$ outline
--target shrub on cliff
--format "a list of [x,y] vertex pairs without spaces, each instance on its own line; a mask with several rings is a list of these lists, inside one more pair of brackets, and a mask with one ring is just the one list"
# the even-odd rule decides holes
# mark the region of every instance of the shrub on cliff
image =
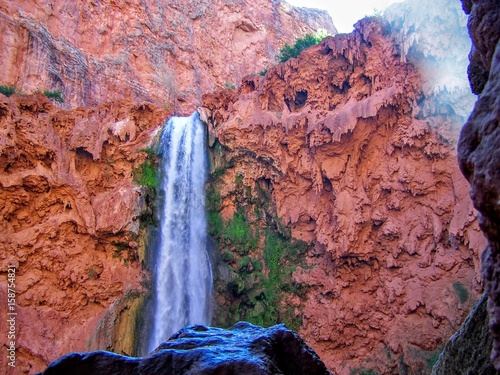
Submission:
[[44,90],[43,93],[47,98],[52,99],[58,102],[63,103],[64,103],[64,100],[62,96],[62,90],[58,90],[52,91],[48,90]]
[[15,93],[16,91],[15,87],[14,86],[0,85],[0,93],[8,97]]
[[321,31],[314,35],[310,34],[306,34],[303,38],[299,38],[294,42],[293,46],[286,44],[281,48],[277,56],[277,60],[281,63],[285,62],[290,59],[298,57],[301,52],[307,48],[314,45],[318,44],[323,38],[327,36],[326,32]]

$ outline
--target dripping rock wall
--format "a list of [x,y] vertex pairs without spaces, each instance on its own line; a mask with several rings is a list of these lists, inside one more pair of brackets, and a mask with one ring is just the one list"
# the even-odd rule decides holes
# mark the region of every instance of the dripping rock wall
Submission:
[[[71,111],[60,110],[41,94],[0,96],[0,125],[2,130],[0,152],[0,187],[1,214],[0,229],[0,268],[5,271],[8,265],[16,266],[16,323],[17,373],[38,371],[63,353],[91,348],[112,349],[130,354],[134,343],[124,341],[135,321],[134,312],[140,296],[145,294],[143,281],[148,276],[142,265],[144,258],[144,230],[140,225],[141,218],[146,212],[147,191],[134,182],[134,173],[147,157],[147,153],[140,151],[148,146],[159,125],[165,120],[166,112],[150,104],[141,104],[124,101]],[[105,315],[109,317],[100,323],[104,338],[95,337],[89,344],[89,338]],[[1,283],[0,296],[7,300],[6,283]],[[6,323],[2,321],[1,329],[6,332]],[[4,355],[0,365],[7,367]]]

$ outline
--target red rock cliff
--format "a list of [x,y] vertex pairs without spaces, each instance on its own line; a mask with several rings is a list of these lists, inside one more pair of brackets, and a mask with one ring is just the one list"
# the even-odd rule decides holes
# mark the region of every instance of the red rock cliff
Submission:
[[2,1],[0,5],[0,57],[3,68],[0,72],[0,83],[14,85],[29,94],[35,90],[61,90],[68,106],[91,106],[114,99],[148,100],[177,112],[190,112],[199,104],[202,93],[213,91],[217,87],[230,86],[239,82],[244,75],[261,70],[274,61],[275,51],[286,42],[291,42],[297,37],[320,28],[335,33],[331,18],[324,12],[292,7],[283,1],[267,0],[230,2],[201,0],[185,2],[181,1],[97,1],[83,2],[65,1],[54,3],[46,1]]
[[[281,300],[282,321],[291,305],[300,320],[300,333],[332,370],[339,374],[351,374],[371,369],[385,375],[405,371],[429,373],[432,357],[459,326],[483,290],[479,274],[479,253],[485,245],[468,192],[469,187],[458,168],[454,141],[439,133],[439,124],[449,128],[459,119],[452,113],[439,113],[428,116],[417,115],[423,92],[421,75],[413,65],[405,62],[384,25],[377,22],[362,21],[353,34],[329,38],[302,53],[299,57],[269,69],[265,77],[252,75],[245,78],[238,92],[226,91],[204,96],[203,113],[211,127],[212,141],[216,144],[214,165],[223,217],[234,222],[235,212],[244,213],[246,222],[263,231],[263,223],[259,213],[263,206],[256,198],[264,189],[281,221],[291,228],[291,236],[314,245],[305,255],[307,261],[293,272],[292,283],[308,286],[298,296],[285,291]],[[230,290],[218,289],[219,314],[235,310],[241,314],[249,304],[256,310],[267,303],[262,295],[242,300],[241,293],[254,291],[248,286],[258,269],[259,249],[250,249],[247,258],[222,254],[230,276],[221,276],[231,280],[231,269],[247,270],[249,276]],[[219,245],[224,251],[230,234],[223,235]],[[264,268],[264,276],[274,271]],[[243,301],[235,307],[234,298]]]
[[[40,90],[61,90],[66,103],[55,106],[41,95],[0,96],[0,168],[1,230],[0,272],[4,275],[10,263],[16,266],[17,304],[19,311],[17,326],[17,372],[41,371],[48,362],[71,350],[110,349],[132,354],[136,314],[147,278],[142,267],[144,241],[139,225],[148,195],[133,182],[133,173],[148,156],[141,149],[147,146],[169,112],[191,112],[201,101],[201,93],[236,84],[244,75],[261,70],[273,62],[277,48],[301,35],[321,28],[336,33],[327,13],[295,8],[281,1],[168,1],[94,1],[88,2],[0,1],[0,85],[12,85],[25,94]],[[7,292],[2,282],[0,296],[6,301]],[[1,331],[6,332],[2,319]]]
[[[40,371],[48,363],[67,351],[87,349],[89,337],[108,308],[119,299],[141,291],[143,247],[138,227],[145,191],[132,181],[134,169],[145,159],[146,153],[138,151],[151,143],[152,132],[164,121],[166,113],[150,104],[138,104],[123,101],[97,107],[68,111],[57,109],[43,94],[31,95],[14,95],[8,98],[0,94],[0,126],[2,130],[0,152],[1,249],[0,266],[3,272],[10,264],[16,267],[16,341],[17,352],[16,373]],[[6,300],[6,284],[2,283],[1,296]]]

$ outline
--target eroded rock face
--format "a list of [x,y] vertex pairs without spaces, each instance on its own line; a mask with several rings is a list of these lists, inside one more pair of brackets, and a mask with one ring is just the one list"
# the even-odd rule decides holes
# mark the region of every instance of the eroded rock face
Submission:
[[[486,244],[468,194],[469,187],[459,170],[453,142],[438,132],[439,122],[448,127],[462,118],[453,112],[437,113],[430,117],[417,115],[422,92],[421,75],[412,65],[403,61],[386,24],[366,19],[359,23],[354,33],[330,38],[304,52],[297,58],[269,69],[265,77],[254,75],[245,78],[238,92],[223,92],[205,96],[203,113],[211,125],[215,151],[224,157],[215,158],[214,168],[222,182],[218,184],[223,216],[228,220],[237,212],[244,212],[248,223],[264,231],[255,198],[263,189],[270,198],[282,223],[290,227],[292,237],[311,243],[314,248],[305,254],[306,264],[293,272],[293,282],[306,287],[298,294],[285,293],[281,301],[287,308],[292,307],[301,321],[300,334],[318,353],[330,369],[342,375],[371,369],[383,375],[405,371],[430,373],[432,359],[464,319],[482,291],[479,269],[479,254]],[[234,289],[217,299],[223,306],[218,314],[225,314]],[[227,257],[228,268],[238,269],[244,262]],[[251,260],[260,256],[258,249],[248,255]],[[238,294],[245,285],[237,286]]]
[[470,13],[468,27],[473,43],[473,47],[470,55],[469,78],[473,90],[480,95],[469,118],[463,127],[458,145],[459,159],[462,171],[471,184],[471,194],[475,207],[481,212],[480,225],[490,242],[484,256],[484,277],[489,298],[488,305],[490,320],[490,329],[494,340],[492,358],[495,368],[500,369],[500,296],[498,292],[500,263],[500,161],[500,129],[498,125],[500,117],[500,42],[500,8],[497,1],[463,1],[465,12]]
[[297,334],[280,325],[265,329],[245,322],[240,322],[230,329],[211,328],[199,325],[187,327],[172,336],[168,341],[163,343],[146,358],[130,358],[107,352],[72,353],[51,364],[43,373],[44,375],[71,374],[128,374],[132,375],[147,374],[239,374],[243,375],[288,374],[300,374],[323,375],[329,374],[325,366],[313,350],[309,348]]
[[[141,265],[145,249],[140,236],[140,220],[145,198],[144,190],[133,181],[134,171],[146,157],[146,153],[139,150],[148,146],[154,133],[166,118],[167,113],[151,104],[136,104],[124,101],[71,111],[59,110],[43,94],[0,96],[0,268],[3,277],[9,265],[16,266],[16,346],[17,350],[16,373],[40,371],[51,361],[70,350],[86,350],[89,338],[109,306],[116,302],[144,292],[141,283],[145,276]],[[6,300],[7,296],[6,282],[0,285],[0,296]]]
[[21,1],[2,1],[0,3],[0,57],[3,67],[0,73],[0,83],[14,85],[29,94],[35,90],[62,90],[67,106],[91,106],[114,99],[147,100],[176,112],[191,112],[199,104],[202,93],[238,83],[244,75],[262,70],[274,60],[275,52],[286,42],[291,42],[298,37],[321,28],[337,33],[327,12],[295,8],[280,0],[239,1],[235,2],[199,0],[193,1],[96,1],[84,2],[62,1],[56,4],[43,0]]

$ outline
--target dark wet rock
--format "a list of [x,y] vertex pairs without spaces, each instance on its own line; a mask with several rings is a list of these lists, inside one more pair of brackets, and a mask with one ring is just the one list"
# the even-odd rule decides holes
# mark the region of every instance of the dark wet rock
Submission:
[[461,170],[471,184],[471,196],[475,206],[480,211],[480,226],[488,238],[489,244],[483,255],[483,274],[486,284],[486,292],[489,298],[488,307],[490,329],[493,339],[492,361],[496,369],[500,370],[500,129],[499,125],[500,115],[500,10],[499,0],[482,0],[466,1],[462,0],[465,11],[470,13],[468,23],[469,33],[473,43],[468,71],[472,90],[480,95],[469,118],[463,127],[458,144],[458,153]]
[[236,374],[240,375],[291,374],[329,374],[325,366],[313,350],[307,346],[297,334],[281,325],[265,328],[260,327],[242,321],[229,329],[214,328],[197,325],[182,329],[161,345],[146,358],[133,358],[102,351],[83,353],[71,353],[50,364],[42,375],[73,374],[71,375],[114,374],[136,375],[143,374]]
[[469,33],[472,40],[472,48],[469,56],[470,62],[468,69],[468,73],[472,91],[478,95],[482,92],[488,79],[488,73],[490,72],[493,55],[500,36],[500,5],[498,0],[461,0],[464,11],[469,14],[468,25]]
[[433,369],[432,375],[464,374],[485,375],[495,375],[497,373],[490,360],[490,355],[492,344],[492,339],[488,329],[487,296],[483,294],[483,297],[478,301],[459,331],[454,334],[444,348],[438,360]]

